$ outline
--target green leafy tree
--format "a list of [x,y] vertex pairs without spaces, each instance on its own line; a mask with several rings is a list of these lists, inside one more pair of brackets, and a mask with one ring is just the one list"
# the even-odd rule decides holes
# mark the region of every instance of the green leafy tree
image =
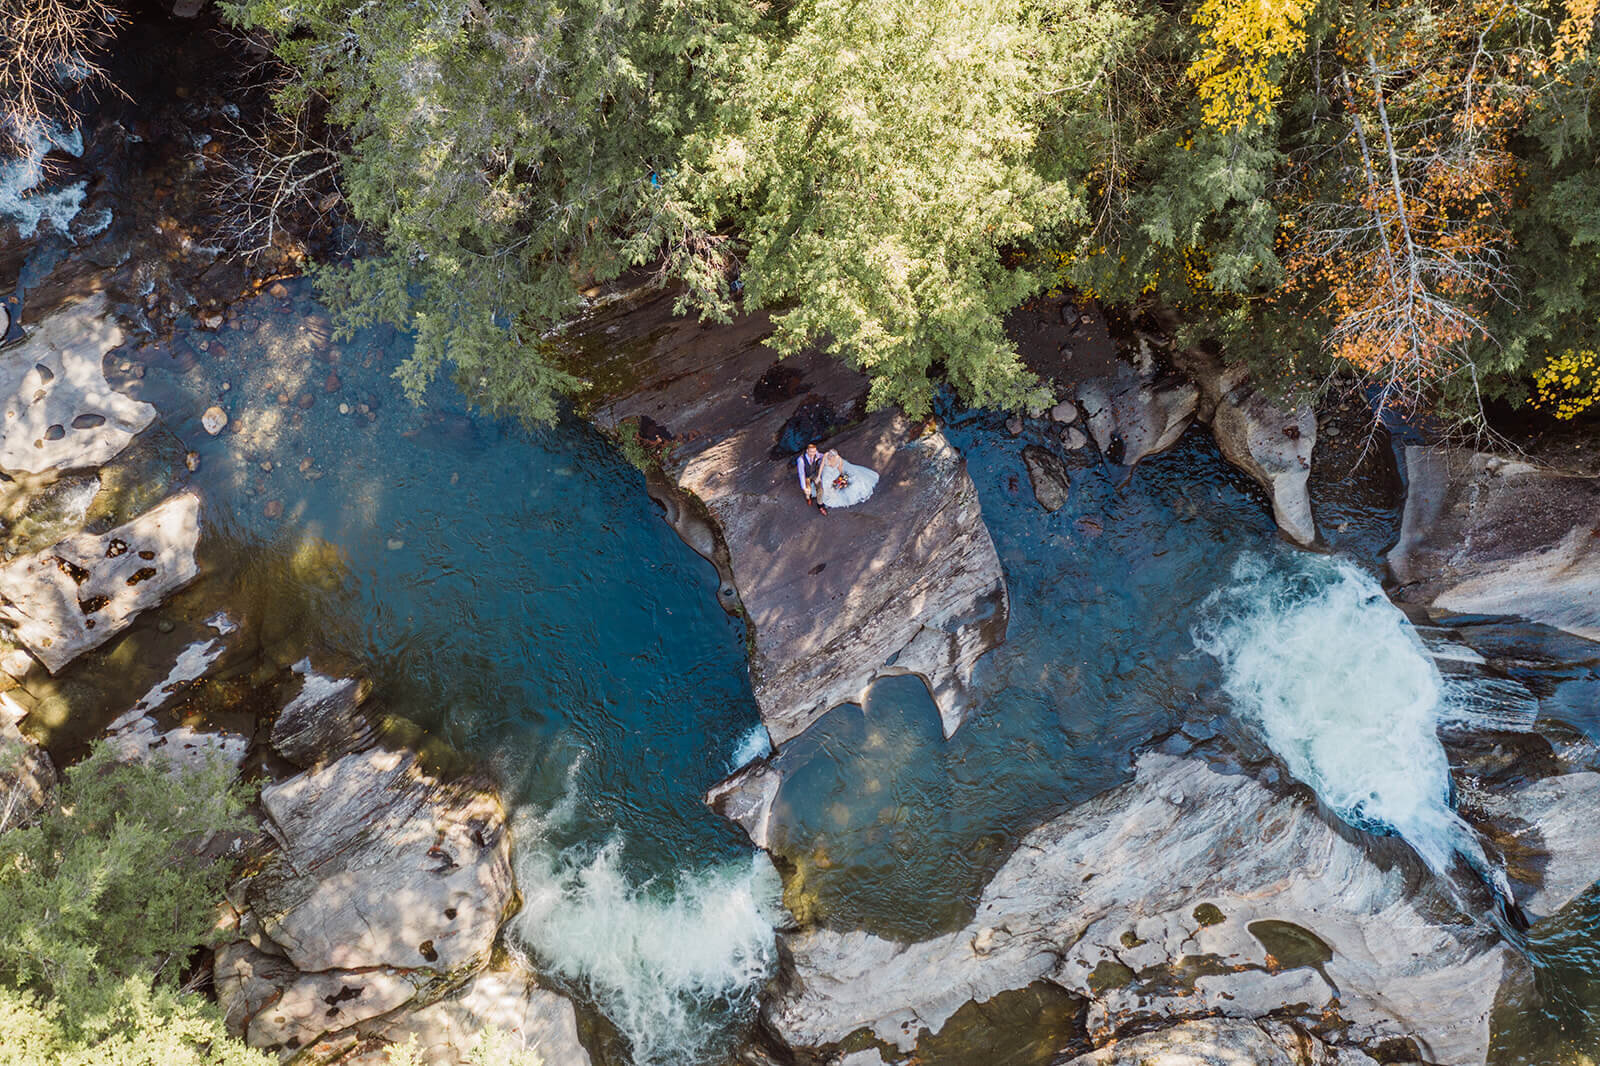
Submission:
[[169,988],[152,988],[145,978],[135,977],[108,984],[96,998],[99,1008],[89,1017],[69,1017],[60,1000],[40,999],[28,992],[0,986],[0,1066],[271,1066],[277,1059],[250,1048],[228,1035],[217,1009],[196,996],[183,994]]
[[220,763],[203,770],[170,773],[159,763],[119,763],[103,744],[65,773],[57,801],[31,824],[0,834],[0,984],[31,990],[58,1003],[68,1024],[131,1004],[124,982],[131,979],[173,986],[189,953],[210,938],[228,870],[199,852],[211,835],[246,828],[243,788],[233,783],[233,768]]

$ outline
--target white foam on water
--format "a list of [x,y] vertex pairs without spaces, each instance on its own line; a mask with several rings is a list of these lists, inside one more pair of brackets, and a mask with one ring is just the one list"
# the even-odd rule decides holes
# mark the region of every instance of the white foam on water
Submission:
[[1446,877],[1457,853],[1481,874],[1504,884],[1504,876],[1491,869],[1474,833],[1451,808],[1450,765],[1436,734],[1447,692],[1438,670],[1404,615],[1389,602],[1378,582],[1346,562],[1306,558],[1287,568],[1249,554],[1235,564],[1231,585],[1209,596],[1193,636],[1198,647],[1218,659],[1234,712],[1253,725],[1293,776],[1309,786],[1344,820],[1365,830],[1402,836],[1434,872]]
[[583,986],[631,1045],[634,1066],[685,1066],[698,1060],[717,1029],[705,1013],[748,1010],[775,965],[774,923],[780,911],[781,880],[766,854],[679,874],[672,884],[633,882],[621,866],[622,842],[614,837],[599,848],[570,848],[559,853],[539,839],[550,817],[525,819],[518,827],[517,875],[525,904],[514,925],[515,936],[543,967]]
[[735,771],[758,759],[765,757],[772,751],[769,735],[764,725],[755,725],[741,737],[729,761],[729,771]]
[[53,190],[39,189],[46,176],[43,159],[53,148],[80,156],[83,149],[81,134],[76,129],[63,133],[51,128],[37,128],[27,132],[21,140],[27,150],[19,157],[0,163],[0,218],[14,222],[22,238],[29,238],[35,234],[41,222],[48,220],[63,233],[81,208],[87,183],[80,182]]

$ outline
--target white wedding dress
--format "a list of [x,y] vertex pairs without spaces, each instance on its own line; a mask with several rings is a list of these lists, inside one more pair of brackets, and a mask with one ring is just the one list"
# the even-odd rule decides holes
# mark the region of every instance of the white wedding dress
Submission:
[[820,496],[821,505],[829,508],[853,506],[862,503],[874,493],[880,475],[872,469],[850,463],[841,459],[843,471],[849,482],[843,489],[835,488],[834,481],[839,477],[839,469],[827,464],[824,468]]

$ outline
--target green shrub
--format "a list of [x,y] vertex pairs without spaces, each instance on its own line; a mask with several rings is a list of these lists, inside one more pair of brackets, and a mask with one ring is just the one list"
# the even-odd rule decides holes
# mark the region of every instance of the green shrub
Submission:
[[[163,763],[120,764],[108,748],[98,745],[87,759],[67,770],[55,803],[31,825],[0,834],[0,983],[34,992],[61,1005],[38,1008],[70,1036],[78,1022],[118,1010],[167,1010],[161,991],[174,985],[191,950],[210,939],[226,878],[226,863],[212,863],[200,850],[213,834],[245,829],[245,788],[233,782],[233,768],[219,762],[201,770],[170,773]],[[158,987],[154,999],[140,999],[129,992],[128,980]]]

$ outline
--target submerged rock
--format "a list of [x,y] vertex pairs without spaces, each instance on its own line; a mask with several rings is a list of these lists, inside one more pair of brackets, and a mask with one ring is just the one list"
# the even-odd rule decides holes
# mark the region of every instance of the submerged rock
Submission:
[[1057,511],[1068,502],[1070,491],[1070,477],[1066,464],[1058,455],[1046,448],[1036,445],[1024,446],[1022,453],[1036,499],[1047,512]]
[[199,499],[193,493],[183,493],[101,536],[80,532],[38,553],[19,558],[0,569],[0,621],[11,627],[13,637],[53,673],[85,651],[104,643],[129,625],[137,615],[160,602],[199,575],[194,553],[199,539]]
[[[786,939],[786,967],[764,1016],[770,1030],[793,1047],[833,1048],[861,1029],[902,1051],[912,1051],[925,1033],[939,1030],[963,1004],[1046,979],[1087,1000],[1090,1031],[1100,1041],[1162,1020],[1207,1015],[1253,1019],[1269,1014],[1316,1024],[1328,1012],[1344,1020],[1340,1041],[1361,1044],[1414,1038],[1428,1061],[1468,1066],[1486,1060],[1492,1006],[1509,950],[1481,925],[1449,917],[1455,909],[1424,878],[1421,892],[1401,868],[1382,865],[1330,824],[1299,794],[1280,796],[1245,775],[1225,776],[1201,761],[1151,753],[1140,759],[1134,779],[1028,834],[986,888],[973,920],[959,932],[907,946],[857,931],[812,930]],[[1570,874],[1545,906],[1556,907],[1600,872],[1592,843],[1568,857],[1588,867],[1586,878]]]
[[119,453],[156,418],[156,408],[112,389],[103,373],[104,354],[122,343],[123,333],[108,317],[105,293],[100,293],[44,318],[22,344],[0,356],[0,404],[5,410],[0,422],[0,468],[11,473],[37,474],[100,466]]
[[[1008,610],[1004,578],[963,458],[942,435],[889,412],[862,415],[867,379],[825,356],[813,352],[785,359],[784,389],[773,389],[772,354],[761,345],[773,328],[766,316],[749,316],[715,329],[671,315],[672,293],[618,298],[582,327],[584,337],[605,337],[603,353],[588,353],[595,379],[620,381],[595,417],[604,428],[649,418],[671,435],[663,466],[670,481],[702,502],[726,546],[731,576],[752,628],[752,687],[774,744],[786,743],[835,705],[860,701],[873,679],[911,673],[928,683],[948,736],[967,714],[967,688],[976,659],[1003,639]],[[825,445],[881,474],[875,496],[858,506],[821,515],[805,503],[789,448],[804,441],[794,427],[827,409]]]
[[1189,1021],[1150,1033],[1123,1039],[1103,1048],[1067,1061],[1063,1066],[1373,1066],[1377,1060],[1355,1049],[1330,1047],[1304,1029],[1273,1020],[1254,1022],[1220,1018]]
[[1556,627],[1586,639],[1600,640],[1600,478],[1575,476],[1465,450],[1411,446],[1404,453],[1408,484],[1400,539],[1388,555],[1389,567],[1400,584],[1398,600],[1426,606],[1436,613],[1514,615]]

